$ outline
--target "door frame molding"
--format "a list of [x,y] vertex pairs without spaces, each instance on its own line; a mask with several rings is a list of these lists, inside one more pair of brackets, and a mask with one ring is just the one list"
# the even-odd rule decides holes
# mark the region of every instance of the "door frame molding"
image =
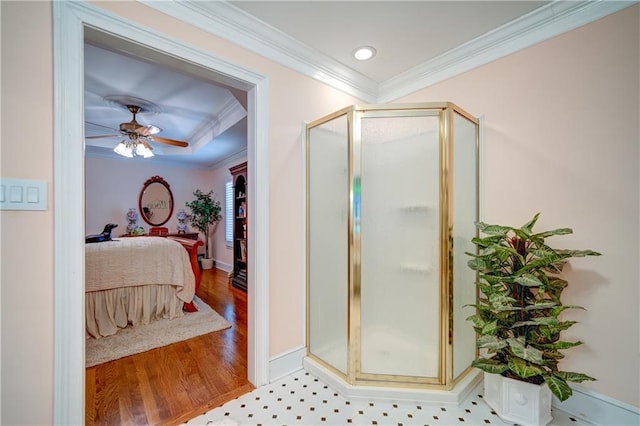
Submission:
[[249,241],[248,310],[248,379],[255,387],[269,383],[269,331],[268,170],[268,80],[265,76],[133,22],[83,2],[53,2],[54,161],[54,365],[53,424],[85,424],[84,404],[85,395],[84,242],[84,111],[83,107],[84,91],[84,29],[88,27],[143,45],[205,68],[219,75],[227,84],[247,91],[248,135],[247,151],[249,191],[249,227],[253,235]]

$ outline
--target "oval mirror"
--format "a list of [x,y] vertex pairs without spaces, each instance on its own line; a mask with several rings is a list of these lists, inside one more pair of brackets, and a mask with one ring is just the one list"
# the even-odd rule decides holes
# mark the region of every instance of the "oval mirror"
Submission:
[[166,223],[172,215],[174,199],[168,183],[161,176],[153,176],[145,182],[139,196],[139,211],[144,221],[152,226],[160,226]]

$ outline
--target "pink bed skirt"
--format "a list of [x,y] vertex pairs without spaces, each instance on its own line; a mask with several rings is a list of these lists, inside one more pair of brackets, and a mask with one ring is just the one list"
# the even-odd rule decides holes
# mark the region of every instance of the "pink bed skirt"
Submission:
[[171,319],[183,316],[183,301],[176,296],[176,287],[169,285],[145,285],[90,292],[85,293],[85,310],[87,338],[91,337],[98,338],[113,335],[120,329],[130,326],[146,325],[160,318]]

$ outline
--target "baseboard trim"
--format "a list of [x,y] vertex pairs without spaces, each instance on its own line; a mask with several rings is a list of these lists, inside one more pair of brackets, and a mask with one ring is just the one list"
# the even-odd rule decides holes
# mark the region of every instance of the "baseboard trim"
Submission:
[[214,263],[215,268],[223,271],[228,273],[232,271],[233,267],[232,265],[228,264],[218,260],[215,260]]
[[380,386],[351,385],[345,382],[312,358],[304,357],[304,369],[318,377],[346,398],[361,399],[369,400],[374,399],[422,402],[447,405],[459,405],[469,394],[475,388],[482,382],[482,371],[475,369],[469,372],[451,391],[411,388],[399,388]]
[[601,425],[614,425],[621,426],[640,425],[640,408],[632,406],[604,395],[576,386],[572,386],[573,394],[568,400],[561,402],[554,397],[552,403],[552,407],[565,412],[590,423]]
[[[424,400],[445,404],[458,404],[468,396],[468,392],[482,381],[482,374],[469,374],[452,392],[416,390],[399,390],[391,388],[358,387],[349,385],[327,372],[325,368],[306,356],[306,346],[300,346],[271,358],[269,362],[269,381],[273,382],[298,371],[303,368],[322,379],[344,396],[355,398],[393,398],[401,400],[411,400],[415,399]],[[595,424],[623,426],[640,425],[640,408],[592,391],[576,386],[572,386],[573,394],[567,401],[561,402],[554,396],[552,404],[553,409],[562,411],[590,423]]]
[[306,355],[306,346],[301,346],[280,354],[270,359],[269,364],[269,374],[270,382],[272,382],[303,369],[303,360]]

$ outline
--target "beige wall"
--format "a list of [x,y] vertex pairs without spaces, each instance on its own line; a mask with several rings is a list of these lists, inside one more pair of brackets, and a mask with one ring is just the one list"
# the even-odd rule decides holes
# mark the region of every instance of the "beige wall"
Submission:
[[[353,98],[220,39],[211,36],[138,3],[106,2],[99,5],[131,20],[140,22],[175,38],[256,71],[269,77],[269,110],[270,276],[270,355],[275,355],[304,344],[303,301],[303,275],[302,124],[357,101]],[[2,295],[1,300],[2,330],[2,424],[50,424],[52,420],[53,388],[53,210],[50,202],[47,212],[2,212]],[[2,1],[2,123],[2,176],[41,179],[48,181],[51,201],[53,184],[53,120],[52,19],[50,2],[6,2]],[[28,305],[28,316],[21,311]]]
[[[604,257],[573,263],[569,278],[577,283],[567,293],[568,302],[586,305],[590,310],[571,314],[581,322],[571,333],[588,343],[567,357],[572,369],[587,372],[601,380],[588,386],[599,393],[638,405],[638,378],[638,266],[638,158],[638,5],[610,18],[496,62],[402,100],[450,100],[486,118],[485,181],[485,217],[491,221],[523,223],[536,211],[543,211],[540,227],[573,226],[576,236],[564,239],[567,245],[602,250]],[[49,185],[49,210],[42,212],[1,212],[2,239],[1,306],[2,424],[51,424],[53,397],[53,193],[52,26],[51,4],[43,2],[2,2],[1,18],[2,62],[1,158],[2,176],[46,180]],[[351,97],[135,2],[106,2],[99,6],[269,76],[270,354],[275,355],[303,345],[303,225],[301,125],[357,101]]]
[[1,241],[1,335],[2,424],[44,424],[52,422],[53,356],[53,212],[52,206],[53,188],[53,174],[52,47],[51,34],[52,30],[51,7],[45,3],[25,3],[1,2],[1,62],[2,70],[1,95],[1,153],[0,164],[2,177],[37,179],[47,181],[49,202],[47,211],[22,212],[4,211],[0,213]]
[[640,322],[638,314],[639,282],[638,264],[639,254],[639,80],[640,6],[636,6],[408,96],[398,101],[451,100],[476,116],[484,115],[484,217],[487,222],[522,225],[537,212],[542,212],[537,228],[543,230],[561,227],[573,227],[574,235],[549,239],[549,243],[560,248],[589,248],[602,252],[602,257],[572,260],[565,272],[570,284],[564,295],[563,303],[583,305],[587,311],[571,311],[564,317],[580,322],[565,333],[564,338],[584,341],[584,345],[567,351],[561,368],[593,375],[599,381],[583,383],[584,387],[635,406],[640,406],[639,334]]
[[98,2],[99,7],[152,28],[167,35],[268,76],[269,80],[269,166],[270,264],[270,344],[269,353],[273,356],[304,344],[303,304],[292,304],[291,300],[303,300],[303,268],[304,256],[302,250],[303,225],[302,174],[302,123],[356,102],[354,98],[238,47],[229,42],[210,35],[138,3],[122,2]]

